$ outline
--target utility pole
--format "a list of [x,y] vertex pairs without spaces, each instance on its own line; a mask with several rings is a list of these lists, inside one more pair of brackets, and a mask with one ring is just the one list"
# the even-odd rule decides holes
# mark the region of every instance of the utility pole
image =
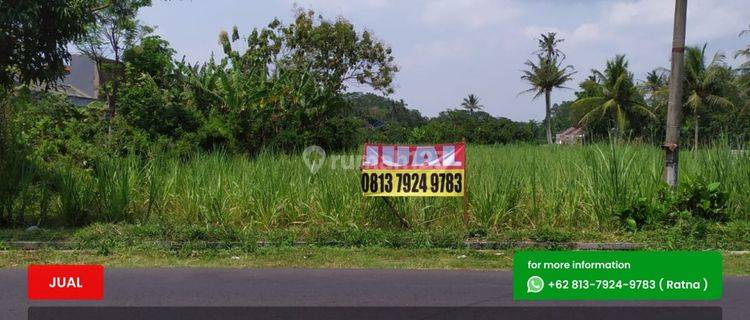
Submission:
[[679,135],[680,131],[683,88],[684,58],[684,48],[685,40],[687,0],[675,0],[675,9],[671,64],[671,72],[669,84],[669,95],[665,144],[662,146],[666,153],[663,180],[673,189],[677,188],[678,183],[679,141]]

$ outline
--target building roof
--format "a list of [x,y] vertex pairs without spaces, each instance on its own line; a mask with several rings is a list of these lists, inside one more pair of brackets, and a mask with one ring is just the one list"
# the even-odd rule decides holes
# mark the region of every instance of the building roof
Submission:
[[76,97],[95,100],[96,97],[88,95],[79,89],[74,86],[67,84],[61,84],[51,85],[47,88],[45,85],[37,84],[30,84],[29,87],[32,91],[48,91],[57,92],[65,95],[71,97]]
[[558,135],[563,136],[574,136],[584,134],[584,131],[582,127],[570,127],[565,130],[559,133],[558,134]]
[[73,54],[71,57],[70,64],[65,67],[66,74],[61,80],[54,84],[50,83],[32,84],[28,87],[34,91],[49,91],[62,93],[69,97],[80,98],[90,100],[96,100],[98,96],[99,84],[99,77],[95,62],[86,56]]

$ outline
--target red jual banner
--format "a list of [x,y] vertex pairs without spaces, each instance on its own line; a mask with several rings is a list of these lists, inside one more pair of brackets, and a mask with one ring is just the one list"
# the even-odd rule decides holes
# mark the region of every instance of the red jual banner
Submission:
[[104,267],[101,265],[29,265],[27,269],[27,280],[28,298],[31,300],[102,300],[104,292]]
[[451,144],[423,145],[401,145],[365,144],[361,167],[361,190],[365,196],[463,196],[465,191],[465,174],[466,156],[464,143],[455,143]]

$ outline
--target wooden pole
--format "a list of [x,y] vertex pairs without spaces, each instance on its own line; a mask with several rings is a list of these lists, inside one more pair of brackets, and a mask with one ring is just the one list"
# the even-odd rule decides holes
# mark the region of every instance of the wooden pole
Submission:
[[470,216],[468,208],[468,155],[466,145],[466,139],[465,138],[461,139],[464,144],[464,153],[465,157],[464,162],[464,171],[463,184],[464,182],[463,191],[463,219],[464,225],[468,230],[470,220]]
[[669,86],[669,96],[665,144],[662,146],[665,151],[665,165],[663,175],[663,179],[671,188],[676,189],[678,184],[679,140],[681,121],[682,97],[683,92],[684,52],[687,0],[675,0],[675,10],[673,36],[671,66],[671,72]]
[[390,200],[386,197],[380,197],[386,204],[397,219],[399,221],[401,228],[406,229],[410,229],[410,225],[408,221],[403,217],[400,215],[397,209],[393,203],[389,201]]

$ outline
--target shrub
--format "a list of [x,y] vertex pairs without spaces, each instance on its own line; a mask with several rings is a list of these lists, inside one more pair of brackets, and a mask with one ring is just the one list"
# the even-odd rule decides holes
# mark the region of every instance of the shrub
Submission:
[[617,215],[619,219],[626,227],[632,231],[637,230],[651,223],[653,217],[662,215],[661,207],[657,204],[657,205],[652,204],[651,200],[645,197],[638,197],[634,203],[619,212]]
[[177,100],[170,96],[170,92],[159,88],[154,79],[146,73],[134,79],[134,82],[123,88],[123,92],[119,99],[120,113],[129,125],[140,129],[149,134],[152,140],[156,140],[160,135],[173,139],[177,139],[184,133],[197,131],[199,125],[198,116],[195,110],[188,109]]
[[720,222],[725,222],[728,220],[727,205],[729,197],[728,193],[721,190],[721,185],[719,182],[707,183],[696,181],[687,181],[681,188],[676,206],[679,211],[688,211],[695,217],[701,218],[709,221]]

